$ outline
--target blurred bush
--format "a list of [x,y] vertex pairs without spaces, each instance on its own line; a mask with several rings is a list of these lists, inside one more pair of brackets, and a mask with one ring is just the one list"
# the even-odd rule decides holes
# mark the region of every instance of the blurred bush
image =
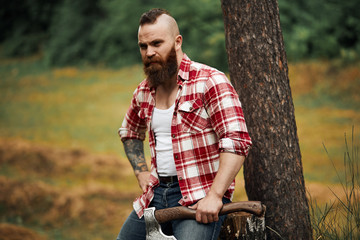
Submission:
[[346,1],[334,0],[301,1],[299,0],[291,1],[279,0],[280,16],[287,53],[290,60],[300,60],[310,58],[325,58],[329,59],[336,58],[353,61],[359,59],[360,47],[360,25],[358,24],[360,20],[360,13],[358,10],[360,7],[360,2],[355,0]]
[[36,53],[41,50],[42,44],[48,40],[48,32],[50,28],[53,14],[59,4],[60,0],[54,0],[50,1],[44,0],[35,0],[31,1],[17,0],[11,1],[2,1],[0,12],[0,42],[2,45],[2,54],[6,57],[11,57],[24,56]]
[[[0,14],[0,43],[2,47],[1,56],[10,57],[25,56],[39,52],[44,54],[44,58],[48,66],[76,65],[85,63],[94,64],[101,64],[112,67],[119,67],[140,62],[140,57],[138,53],[137,40],[138,19],[143,12],[154,7],[167,8],[177,20],[184,39],[184,51],[194,60],[206,63],[226,71],[227,67],[227,60],[225,48],[224,29],[220,1],[204,0],[195,1],[187,0],[180,1],[142,0],[96,0],[92,1],[78,0],[55,0],[51,1],[41,0],[26,1],[22,0],[4,1]],[[302,1],[298,0],[291,1],[279,0],[280,16],[286,49],[289,60],[293,61],[311,58],[340,58],[353,61],[358,59],[360,51],[360,6],[360,2],[356,0],[341,1],[335,0]]]

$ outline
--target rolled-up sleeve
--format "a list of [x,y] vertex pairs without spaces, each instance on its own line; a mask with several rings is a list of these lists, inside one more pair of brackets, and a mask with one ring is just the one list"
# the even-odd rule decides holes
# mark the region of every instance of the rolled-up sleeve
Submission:
[[252,144],[246,125],[240,101],[238,96],[234,88],[224,74],[220,73],[217,73],[212,75],[206,85],[205,97],[207,104],[207,111],[210,117],[213,128],[219,138],[219,146],[220,152],[231,152],[240,155],[247,156]]
[[132,99],[131,104],[125,116],[121,126],[118,131],[118,133],[122,141],[126,140],[127,139],[138,139],[144,141],[144,140],[146,136],[146,122],[144,118],[141,114],[141,110],[140,106],[137,101],[136,97],[137,95],[137,91],[135,91]]

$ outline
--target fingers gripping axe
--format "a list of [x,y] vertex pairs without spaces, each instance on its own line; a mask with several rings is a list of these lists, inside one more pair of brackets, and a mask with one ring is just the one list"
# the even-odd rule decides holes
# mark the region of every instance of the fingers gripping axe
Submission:
[[[156,211],[154,207],[145,209],[144,215],[146,226],[146,240],[176,240],[175,236],[167,236],[162,232],[160,224],[169,221],[177,219],[196,219],[196,210],[191,209],[186,207],[180,206],[181,207],[176,207],[158,210]],[[243,202],[237,202],[225,204],[219,213],[219,215],[223,215],[235,212],[239,212],[242,211],[251,213],[255,215],[260,216],[264,213],[264,208],[260,201],[245,201]]]

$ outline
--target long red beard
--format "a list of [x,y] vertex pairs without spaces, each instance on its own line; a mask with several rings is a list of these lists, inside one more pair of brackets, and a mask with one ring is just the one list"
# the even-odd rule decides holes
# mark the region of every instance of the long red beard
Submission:
[[153,57],[149,59],[150,58],[143,58],[144,70],[145,73],[150,86],[155,88],[160,85],[167,81],[169,81],[177,72],[178,67],[177,60],[176,52],[174,46],[170,51],[165,61],[164,62],[161,58],[157,58]]

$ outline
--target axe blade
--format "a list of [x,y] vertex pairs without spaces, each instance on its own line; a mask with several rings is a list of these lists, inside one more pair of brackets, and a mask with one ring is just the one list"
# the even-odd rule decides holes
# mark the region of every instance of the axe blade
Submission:
[[168,236],[166,235],[162,232],[160,224],[157,221],[154,214],[155,210],[154,206],[150,208],[146,208],[144,212],[144,216],[146,225],[146,240],[175,240],[177,239],[173,236]]

